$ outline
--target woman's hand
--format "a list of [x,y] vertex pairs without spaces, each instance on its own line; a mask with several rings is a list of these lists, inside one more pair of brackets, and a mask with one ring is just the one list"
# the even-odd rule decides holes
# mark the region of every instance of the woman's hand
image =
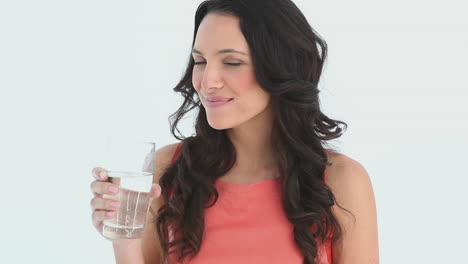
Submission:
[[[120,207],[120,202],[116,200],[104,198],[103,196],[104,194],[114,196],[119,192],[119,187],[107,181],[108,175],[106,170],[99,167],[97,167],[92,170],[92,175],[96,180],[91,183],[91,191],[93,192],[94,196],[91,201],[92,215],[92,222],[97,231],[102,235],[103,224],[103,220],[109,219],[113,218],[115,214],[115,210]],[[150,193],[152,199],[159,197],[161,194],[161,189],[159,185],[153,183]],[[105,236],[105,238],[114,242],[117,240],[129,240],[127,239],[111,239]]]

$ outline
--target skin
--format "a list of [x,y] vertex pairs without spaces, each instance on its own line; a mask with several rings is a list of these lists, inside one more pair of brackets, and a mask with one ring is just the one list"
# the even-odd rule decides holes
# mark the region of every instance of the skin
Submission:
[[[208,14],[201,23],[196,38],[193,55],[196,64],[193,70],[193,84],[206,111],[209,124],[216,129],[225,129],[237,152],[237,161],[233,168],[221,178],[226,181],[247,184],[270,178],[277,177],[276,158],[269,141],[273,115],[270,106],[270,97],[259,85],[256,80],[247,42],[240,31],[238,19],[232,16],[216,14]],[[343,154],[329,153],[329,159],[333,164],[327,168],[327,183],[335,195],[337,201],[356,216],[356,221],[335,205],[331,208],[344,230],[344,238],[333,245],[334,264],[374,264],[379,262],[376,206],[371,181],[365,168],[358,162]],[[114,251],[117,263],[159,263],[160,245],[154,225],[147,225],[142,240],[113,240]],[[105,214],[114,210],[109,201],[102,199],[102,193],[107,193],[111,184],[102,181],[107,177],[103,168],[92,169],[96,179],[90,186],[95,195],[92,201],[93,223],[100,233],[103,218],[111,218]],[[151,204],[152,209],[156,212],[164,202],[160,194],[159,179],[165,169],[169,166],[177,144],[170,144],[157,150],[152,193],[154,198]],[[233,98],[234,100],[224,106],[216,108],[206,107],[205,95]],[[155,216],[148,212],[147,222],[153,222]],[[231,52],[219,52],[228,48],[245,53]],[[103,179],[96,176],[103,171]],[[235,63],[239,66],[228,65]]]
[[[256,80],[255,73],[248,45],[240,29],[238,18],[231,16],[216,14],[209,14],[203,19],[198,30],[194,46],[193,58],[196,64],[193,70],[192,83],[200,98],[202,104],[206,110],[208,123],[215,129],[227,129],[227,134],[238,153],[238,157],[233,169],[228,175],[223,176],[224,180],[246,184],[255,181],[276,176],[270,174],[274,171],[275,157],[270,139],[273,116],[270,103],[270,95],[262,89]],[[206,106],[205,95],[233,98],[231,102],[221,107],[214,108]],[[225,49],[233,49],[242,53],[233,52],[217,53]],[[237,62],[236,66],[230,65]]]

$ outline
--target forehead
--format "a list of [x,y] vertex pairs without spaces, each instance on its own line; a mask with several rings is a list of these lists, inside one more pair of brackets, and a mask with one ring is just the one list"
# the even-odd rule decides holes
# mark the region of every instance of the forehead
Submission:
[[205,16],[198,29],[195,41],[194,48],[203,52],[210,54],[221,49],[227,48],[231,48],[243,51],[248,53],[248,45],[240,29],[239,20],[237,17],[225,14],[220,14],[212,13]]

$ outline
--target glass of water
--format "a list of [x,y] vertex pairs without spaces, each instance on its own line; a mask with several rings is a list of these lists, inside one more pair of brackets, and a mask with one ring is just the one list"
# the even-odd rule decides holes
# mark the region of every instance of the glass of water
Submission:
[[142,138],[126,136],[108,136],[106,142],[106,156],[102,167],[108,171],[108,181],[118,186],[120,190],[117,195],[113,196],[104,194],[104,198],[118,200],[120,201],[120,208],[116,209],[114,218],[103,221],[103,235],[112,239],[119,238],[138,238],[142,237],[145,225],[146,215],[149,207],[150,197],[150,192],[152,185],[155,160],[155,153],[156,143],[150,138]]

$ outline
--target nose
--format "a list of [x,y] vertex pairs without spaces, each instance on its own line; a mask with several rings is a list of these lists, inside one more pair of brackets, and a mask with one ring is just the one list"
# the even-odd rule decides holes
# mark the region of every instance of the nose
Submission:
[[220,71],[212,65],[211,68],[207,63],[203,74],[203,78],[201,83],[202,89],[208,90],[207,91],[220,89],[223,85],[222,78]]

